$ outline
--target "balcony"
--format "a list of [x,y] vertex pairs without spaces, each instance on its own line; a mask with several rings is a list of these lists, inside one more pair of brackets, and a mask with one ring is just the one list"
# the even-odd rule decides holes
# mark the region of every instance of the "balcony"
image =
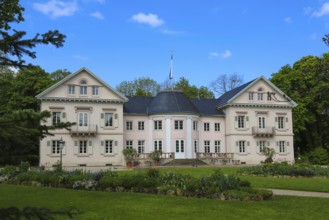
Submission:
[[92,125],[82,126],[74,125],[76,126],[72,126],[70,132],[71,136],[96,136],[97,134],[97,125]]
[[255,137],[270,137],[274,135],[275,135],[275,127],[270,127],[260,128],[256,126],[255,126],[253,127],[252,128],[252,135]]
[[199,159],[229,159],[229,160],[233,159],[233,153],[209,153],[199,152],[197,153],[196,154],[196,158]]

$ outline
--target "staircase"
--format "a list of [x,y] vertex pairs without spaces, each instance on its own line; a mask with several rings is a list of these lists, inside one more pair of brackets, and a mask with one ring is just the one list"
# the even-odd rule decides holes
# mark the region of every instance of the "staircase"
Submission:
[[197,166],[208,165],[208,164],[200,160],[196,159],[175,159],[169,162],[164,164],[164,166]]

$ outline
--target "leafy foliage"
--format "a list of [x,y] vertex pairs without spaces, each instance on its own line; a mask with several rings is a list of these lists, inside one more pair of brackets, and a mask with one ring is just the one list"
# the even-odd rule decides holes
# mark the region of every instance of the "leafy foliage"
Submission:
[[[36,33],[34,37],[29,39],[24,37],[28,34],[24,31],[19,31],[15,29],[12,29],[11,24],[14,23],[19,23],[24,21],[23,12],[24,8],[19,5],[19,0],[0,0],[0,6],[1,4],[0,13],[0,55],[0,66],[7,66],[18,67],[20,68],[26,66],[23,56],[26,55],[33,59],[36,58],[36,54],[34,51],[30,50],[40,44],[51,44],[58,48],[58,47],[62,47],[65,40],[65,35],[61,34],[58,30],[50,31],[43,34]],[[10,58],[8,56],[18,58],[15,60]]]

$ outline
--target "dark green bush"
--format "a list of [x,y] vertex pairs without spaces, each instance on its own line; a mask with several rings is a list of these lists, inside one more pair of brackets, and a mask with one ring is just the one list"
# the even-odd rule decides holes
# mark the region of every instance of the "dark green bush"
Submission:
[[308,158],[311,164],[320,165],[328,165],[329,163],[329,155],[327,150],[321,147],[318,147],[314,149],[308,154]]

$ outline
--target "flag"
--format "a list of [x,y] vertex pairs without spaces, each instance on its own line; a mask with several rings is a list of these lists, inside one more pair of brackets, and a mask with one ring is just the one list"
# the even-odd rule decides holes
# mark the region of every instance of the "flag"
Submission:
[[169,78],[170,80],[173,79],[173,75],[172,66],[173,54],[171,54],[171,58],[170,69]]

